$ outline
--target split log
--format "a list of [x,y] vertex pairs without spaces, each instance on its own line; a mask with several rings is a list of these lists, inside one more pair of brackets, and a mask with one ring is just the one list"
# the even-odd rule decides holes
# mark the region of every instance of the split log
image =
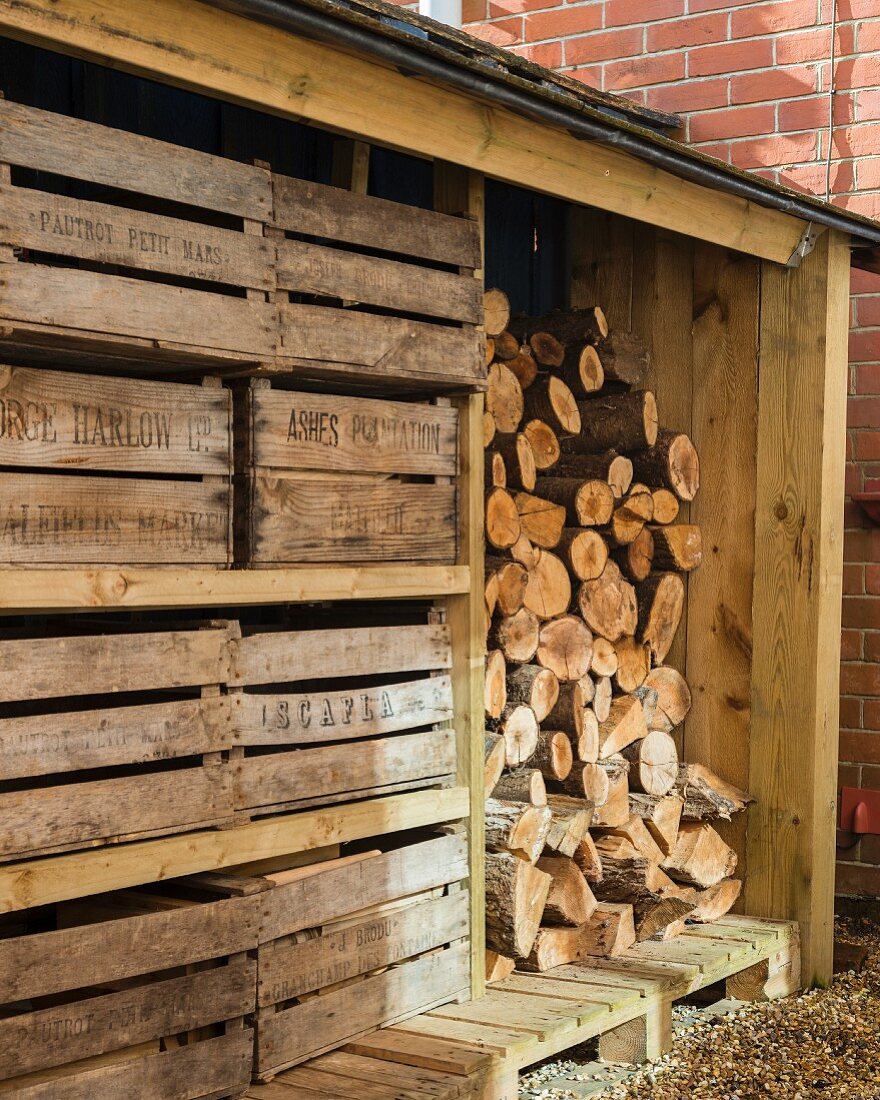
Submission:
[[613,556],[621,571],[631,583],[637,584],[647,579],[652,570],[654,554],[654,542],[652,532],[647,526],[643,526],[640,532],[633,541],[615,550]]
[[517,378],[503,363],[496,361],[488,370],[487,378],[486,407],[493,418],[498,433],[511,433],[516,432],[523,417],[524,407],[523,391]]
[[595,680],[595,692],[592,706],[597,719],[600,723],[606,721],[610,714],[611,706],[613,697],[611,679],[607,676],[601,676]]
[[498,360],[503,360],[506,364],[515,359],[520,350],[520,346],[519,342],[510,332],[505,330],[494,337],[495,349],[495,358]]
[[[520,432],[509,434],[496,434],[493,445],[495,454],[502,460],[505,474],[505,485],[511,488],[532,492],[536,487],[537,474],[532,446],[525,434]],[[500,484],[493,480],[491,484]]]
[[633,473],[632,463],[628,458],[611,450],[598,454],[584,454],[573,452],[569,448],[581,437],[572,437],[561,440],[562,455],[554,467],[554,476],[565,478],[575,478],[583,480],[597,480],[606,481],[612,489],[613,498],[620,500],[627,493],[632,483]]
[[578,592],[578,604],[583,618],[592,631],[614,643],[626,635],[635,635],[638,623],[637,605],[635,589],[623,577],[617,565],[609,559],[600,578],[582,583]]
[[641,696],[645,693],[652,692],[656,697],[652,702],[652,716],[648,722],[649,730],[658,729],[669,733],[683,722],[691,706],[691,696],[689,688],[684,678],[676,669],[666,666],[661,666],[650,671],[643,685],[635,693]]
[[505,765],[506,747],[503,738],[499,735],[486,730],[484,743],[485,747],[484,790],[487,795],[494,790],[502,774]]
[[486,935],[488,948],[501,954],[518,959],[526,958],[530,953],[535,940],[551,883],[551,878],[529,863],[507,852],[487,852],[485,866],[486,912]]
[[524,566],[527,570],[531,570],[535,568],[537,564],[541,553],[540,548],[533,546],[529,539],[522,533],[516,542],[510,547],[509,552],[513,560]]
[[661,429],[653,446],[648,449],[633,453],[632,458],[636,478],[654,487],[662,487],[671,490],[680,500],[687,501],[693,500],[699,487],[699,461],[696,449],[686,434]]
[[506,749],[506,763],[508,767],[514,767],[528,761],[536,749],[539,730],[538,722],[533,711],[527,705],[507,704],[499,720],[497,732],[504,738]]
[[507,698],[509,702],[525,704],[533,710],[539,723],[544,721],[555,705],[559,694],[559,681],[556,675],[551,669],[537,665],[527,664],[510,669],[507,674]]
[[653,938],[670,938],[684,930],[684,918],[691,919],[696,904],[692,900],[673,893],[657,896],[634,907],[637,940],[641,942]]
[[485,449],[490,446],[494,438],[496,431],[494,419],[489,411],[485,410],[483,414],[482,423],[483,444]]
[[673,570],[688,572],[698,567],[702,560],[702,543],[700,527],[694,525],[677,524],[669,526],[652,526],[655,547],[654,560],[654,567],[661,570]]
[[546,471],[555,465],[561,454],[560,445],[557,435],[549,425],[540,419],[532,419],[523,426],[522,430],[528,439],[532,447],[536,468],[540,471]]
[[539,732],[537,748],[530,762],[541,772],[545,779],[561,782],[567,778],[573,766],[573,753],[571,744],[567,735],[563,731],[543,730]]
[[605,376],[600,357],[591,342],[583,344],[570,344],[565,349],[564,358],[559,372],[577,399],[589,397],[602,389]]
[[676,573],[664,573],[650,577],[637,587],[638,615],[638,636],[649,648],[653,662],[658,665],[662,664],[669,652],[682,617],[685,603],[685,588],[681,579]]
[[483,362],[484,367],[488,368],[495,358],[495,342],[494,338],[490,336],[486,336],[484,350]]
[[613,679],[621,692],[628,693],[635,692],[644,682],[650,670],[651,664],[649,647],[638,642],[634,637],[626,636],[614,643],[619,665]]
[[491,793],[497,798],[508,801],[528,803],[537,807],[543,807],[547,805],[547,793],[543,776],[539,770],[529,767],[521,767],[506,772],[497,780]]
[[581,429],[581,419],[576,400],[570,389],[563,380],[556,375],[550,374],[539,378],[523,395],[525,416],[528,420],[537,419],[544,421],[559,435],[577,435]]
[[483,295],[484,321],[485,330],[488,337],[495,337],[507,328],[510,320],[510,306],[508,297],[503,291],[497,288],[488,288]]
[[506,365],[515,375],[524,391],[535,382],[538,375],[538,365],[530,347],[524,346],[519,348],[516,355],[506,361]]
[[490,487],[507,488],[506,468],[503,456],[499,453],[494,451],[486,451],[484,455],[484,484]]
[[592,636],[588,628],[578,616],[564,615],[544,623],[540,630],[537,660],[540,665],[552,671],[561,683],[577,681],[586,675],[589,669],[592,656]]
[[596,847],[602,861],[603,877],[601,884],[596,886],[596,893],[600,900],[631,903],[635,909],[637,917],[650,905],[661,899],[665,895],[677,895],[677,890],[672,880],[659,865],[641,854],[630,841],[622,836],[605,835],[597,838]]
[[628,387],[635,388],[641,385],[647,376],[650,368],[650,355],[644,343],[633,333],[614,331],[596,345],[607,381],[620,382]]
[[[631,812],[627,821],[609,830],[604,831],[599,839],[603,841],[607,838],[622,840],[632,847],[635,853],[650,863],[661,864],[666,855],[656,842],[642,819]],[[613,856],[620,854],[620,845],[611,845],[610,842],[604,846],[598,843],[597,848],[601,857],[604,853]],[[628,849],[624,849],[624,854],[628,854]]]
[[654,511],[653,522],[663,525],[673,523],[678,516],[680,508],[679,500],[672,491],[664,488],[653,489]]
[[503,653],[499,650],[492,650],[487,653],[485,668],[484,705],[486,714],[493,719],[499,719],[507,703],[507,692],[506,683],[507,667]]
[[507,851],[532,864],[538,859],[543,849],[545,839],[551,824],[551,812],[548,807],[540,807],[520,802],[509,802],[491,797],[486,800],[485,814],[486,846],[490,851]]
[[532,950],[527,958],[519,963],[519,970],[542,973],[560,966],[580,961],[583,957],[581,945],[582,937],[581,928],[563,927],[541,927],[536,936]]
[[622,954],[635,944],[636,940],[632,905],[597,901],[597,906],[590,921],[580,929],[581,936],[580,943],[581,957],[614,957]]
[[622,750],[624,756],[630,763],[630,786],[637,791],[661,797],[669,793],[675,784],[678,774],[678,754],[675,743],[668,733],[656,730],[648,733],[646,737]]
[[702,822],[684,821],[680,828],[675,848],[661,866],[675,880],[702,887],[709,887],[732,875],[736,867],[737,855],[711,826]]
[[670,855],[676,845],[684,801],[675,794],[662,797],[631,791],[629,798],[630,812],[642,819],[652,837],[665,856]]
[[565,356],[565,348],[552,334],[538,330],[529,337],[528,344],[537,362],[545,368],[558,368],[562,366]]
[[677,792],[685,800],[682,815],[686,821],[702,821],[707,818],[722,818],[729,821],[731,814],[744,810],[747,804],[753,801],[750,795],[722,779],[708,768],[698,764],[687,764],[680,767],[675,787]]
[[609,327],[603,311],[598,305],[574,310],[554,310],[540,317],[521,315],[510,318],[509,327],[520,339],[527,339],[533,332],[542,331],[551,333],[564,345],[588,343],[595,345],[606,338],[609,332]]
[[550,875],[553,881],[551,885],[542,919],[543,925],[577,927],[589,921],[596,907],[596,900],[584,876],[572,859],[565,857],[542,857],[537,864],[539,869]]
[[637,391],[610,393],[578,402],[582,425],[580,434],[574,439],[563,444],[563,449],[584,454],[596,454],[611,449],[628,453],[648,449],[656,443],[658,431],[658,417],[655,397],[651,391]]
[[593,816],[593,806],[583,799],[552,793],[548,798],[548,805],[552,814],[552,823],[545,842],[545,850],[549,850],[568,857],[574,857],[581,847],[590,837],[589,830]]
[[514,972],[516,965],[515,960],[499,954],[490,950],[486,950],[486,983],[490,983],[501,981],[508,977]]
[[485,573],[487,584],[494,579],[495,585],[495,601],[498,611],[505,616],[513,615],[522,608],[528,579],[527,569],[518,562],[495,556],[487,556],[485,562]]
[[500,649],[506,660],[512,663],[526,663],[534,658],[538,647],[540,626],[537,617],[530,609],[524,607],[513,616],[503,616],[495,619],[490,626],[487,645],[491,648]]
[[619,546],[628,545],[636,540],[653,515],[653,498],[651,492],[640,488],[637,492],[631,491],[621,505],[614,510],[611,520],[610,532],[611,540]]
[[[562,793],[567,794],[576,799],[585,799],[595,807],[602,805],[608,800],[610,787],[608,773],[597,763],[578,761],[574,761],[571,771],[565,781],[557,785]],[[548,794],[548,804],[554,793]]]
[[592,682],[587,676],[580,680],[561,684],[559,698],[546,720],[547,726],[565,731],[571,742],[575,759],[585,762],[595,762],[598,758],[598,720],[593,710],[586,701],[587,693],[583,686],[588,683],[592,686]]
[[602,804],[596,804],[594,816],[594,826],[599,827],[614,827],[623,823],[629,818],[629,795],[628,766],[626,760],[620,755],[607,760],[599,760],[596,766],[605,773],[608,781],[608,795]]
[[593,580],[601,576],[608,559],[608,548],[606,542],[597,531],[590,529],[583,530],[576,527],[565,527],[556,551],[565,563],[573,577],[580,581]]
[[486,520],[485,532],[487,541],[497,549],[507,549],[515,543],[521,532],[521,523],[514,498],[503,488],[494,487],[486,494],[485,512]]
[[550,499],[524,492],[517,492],[514,499],[519,519],[521,532],[534,544],[543,549],[551,549],[559,543],[566,521],[566,511],[563,505]]
[[613,698],[608,717],[599,723],[599,745],[600,759],[606,760],[618,753],[626,747],[647,736],[648,731],[641,702],[635,697],[627,695]]
[[572,596],[570,579],[566,567],[560,558],[548,551],[538,549],[535,565],[530,569],[528,582],[524,599],[524,606],[542,620],[552,619],[565,613],[570,605]]
[[602,878],[602,869],[601,858],[596,848],[594,839],[588,831],[579,844],[573,856],[579,868],[589,882],[600,882]]
[[541,476],[538,481],[537,489],[547,501],[552,501],[563,509],[565,523],[571,526],[588,527],[601,526],[607,523],[614,513],[614,499],[612,489],[606,480],[596,479],[584,480],[578,477]]
[[593,656],[591,663],[591,671],[600,677],[611,677],[616,673],[618,665],[617,653],[612,642],[601,636],[594,636]]
[[736,879],[726,878],[716,884],[701,891],[695,889],[687,895],[689,899],[695,902],[695,907],[688,916],[689,920],[701,923],[711,923],[718,920],[730,911],[740,895],[742,887],[742,882]]

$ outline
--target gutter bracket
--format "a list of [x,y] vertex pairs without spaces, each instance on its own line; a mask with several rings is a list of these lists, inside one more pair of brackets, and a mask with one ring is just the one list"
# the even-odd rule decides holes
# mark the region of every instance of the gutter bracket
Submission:
[[804,230],[793,252],[789,258],[785,266],[791,269],[795,269],[799,268],[803,259],[812,252],[814,248],[819,235],[814,228],[813,222],[811,220]]

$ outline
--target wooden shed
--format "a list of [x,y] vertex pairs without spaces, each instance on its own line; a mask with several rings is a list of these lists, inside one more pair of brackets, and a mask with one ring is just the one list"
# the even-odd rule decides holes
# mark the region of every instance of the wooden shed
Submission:
[[[11,847],[0,867],[0,912],[13,915],[90,896],[415,830],[458,823],[465,847],[445,840],[449,875],[419,888],[468,888],[466,936],[458,984],[423,1003],[484,994],[483,791],[483,391],[479,290],[503,284],[523,312],[602,304],[611,324],[638,332],[651,350],[651,384],[670,427],[689,434],[701,453],[704,491],[689,507],[703,534],[704,566],[688,579],[686,613],[674,657],[694,689],[682,749],[753,794],[747,825],[733,835],[745,883],[741,913],[799,922],[805,985],[831,980],[849,284],[850,263],[876,269],[880,226],[724,165],[670,139],[667,120],[375,0],[224,0],[220,3],[32,0],[0,3],[2,215],[0,333],[4,386],[33,385],[60,364],[69,380],[42,395],[59,410],[82,407],[77,373],[135,379],[150,366],[152,385],[188,385],[139,397],[141,408],[189,408],[191,429],[146,471],[159,482],[132,487],[132,465],[92,464],[100,475],[82,486],[75,456],[37,451],[45,416],[27,460],[0,453],[16,508],[38,507],[17,487],[67,463],[61,497],[91,494],[124,507],[136,493],[178,494],[180,514],[213,517],[163,537],[137,529],[122,552],[97,539],[78,555],[57,557],[5,510],[0,605],[11,626],[0,642],[2,701],[137,690],[137,639],[151,630],[150,689],[186,686],[210,709],[215,696],[244,708],[273,687],[323,676],[321,661],[339,660],[338,675],[417,673],[436,688],[431,764],[400,751],[396,783],[360,777],[305,801],[283,781],[283,757],[253,755],[268,738],[199,744],[204,775],[221,756],[238,767],[230,805],[214,775],[185,822],[114,825],[86,842]],[[434,401],[416,429],[438,439],[435,462],[392,471],[420,484],[398,487],[381,535],[404,546],[394,561],[371,555],[368,525],[390,504],[379,488],[348,525],[362,524],[359,552],[347,552],[348,527],[334,544],[323,510],[376,460],[370,439],[337,468],[346,483],[297,481],[301,514],[316,519],[280,536],[270,517],[287,479],[316,468],[315,454],[278,473],[293,418],[319,447],[324,408],[314,395],[330,390],[344,419],[346,399]],[[28,208],[23,197],[34,176],[41,180],[69,175],[104,191],[89,217],[107,225],[107,250],[89,255],[40,235],[63,207]],[[331,651],[310,635],[294,668],[277,642],[283,609],[301,631],[344,621],[352,634]],[[297,292],[346,299],[346,278],[369,306],[355,325],[340,307],[328,330]],[[113,237],[112,204],[123,206],[144,254],[135,283]],[[206,240],[174,257],[162,243],[162,218],[195,218]],[[223,442],[245,422],[266,429],[265,447],[219,463]],[[113,658],[97,657],[83,687],[77,637],[113,637]],[[409,256],[406,276],[389,268],[374,280],[357,257],[370,252]],[[326,195],[330,181],[381,205],[336,209]],[[316,252],[328,239],[351,250],[344,271]],[[276,380],[287,373],[308,383],[296,409]],[[194,386],[202,373],[239,383],[227,407],[216,385]],[[233,937],[217,946],[237,967],[246,948]],[[248,1018],[247,1004],[235,1001],[216,1020]],[[21,260],[52,254],[38,280]],[[307,242],[281,259],[292,231]],[[316,776],[336,765],[315,757]],[[164,160],[160,140],[181,151]],[[271,279],[261,266],[272,245]]]

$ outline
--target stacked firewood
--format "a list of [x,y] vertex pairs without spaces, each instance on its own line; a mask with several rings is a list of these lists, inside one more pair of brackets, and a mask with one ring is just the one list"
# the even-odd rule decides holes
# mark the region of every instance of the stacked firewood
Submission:
[[491,981],[517,968],[540,971],[588,957],[618,954],[638,940],[676,935],[688,921],[710,922],[729,910],[741,889],[733,875],[737,856],[709,822],[743,809],[749,797],[698,764],[681,764],[672,734],[688,713],[692,700],[684,676],[666,663],[686,603],[683,576],[701,564],[700,528],[678,520],[682,502],[691,502],[699,486],[699,457],[688,435],[659,428],[655,396],[642,387],[649,369],[649,353],[636,335],[610,331],[599,307],[512,319],[504,293],[492,289],[485,294],[490,363],[484,428],[486,485],[486,615],[488,640],[485,691],[487,972]]

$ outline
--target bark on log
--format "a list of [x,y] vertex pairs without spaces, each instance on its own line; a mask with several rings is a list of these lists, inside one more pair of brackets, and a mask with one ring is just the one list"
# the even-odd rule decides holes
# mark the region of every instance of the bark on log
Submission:
[[576,798],[558,794],[549,794],[548,805],[552,814],[552,823],[545,842],[545,850],[553,851],[564,856],[573,857],[589,837],[589,830],[593,816],[593,806],[582,798]]
[[635,589],[625,580],[616,564],[609,559],[601,576],[595,580],[584,582],[578,590],[578,604],[583,618],[592,631],[614,643],[626,635],[635,635],[638,623],[637,606]]
[[507,549],[515,543],[521,532],[521,522],[514,499],[506,489],[495,487],[486,494],[485,514],[486,518],[485,531],[487,541],[497,549]]
[[542,620],[548,620],[564,614],[568,609],[572,599],[571,584],[567,570],[561,559],[549,551],[539,549],[536,563],[530,572],[523,605]]
[[539,727],[533,711],[527,706],[512,704],[507,704],[499,720],[497,732],[504,738],[506,749],[506,763],[508,767],[515,767],[528,761],[534,753],[537,743]]
[[729,821],[731,814],[744,810],[747,804],[753,801],[750,795],[722,779],[708,768],[698,764],[687,764],[680,767],[675,785],[676,791],[684,800],[683,817],[686,821],[701,821],[707,818],[722,818]]
[[681,579],[676,573],[662,573],[650,577],[636,587],[638,606],[638,637],[649,647],[653,664],[661,665],[669,653],[682,617],[685,603],[685,588]]
[[539,859],[537,865],[539,869],[550,875],[553,880],[549,892],[542,920],[543,925],[577,927],[589,921],[596,907],[596,900],[584,876],[572,858],[553,856]]
[[487,378],[486,407],[493,418],[498,433],[516,432],[523,417],[524,403],[522,387],[513,372],[503,363],[496,361],[488,370]]
[[564,615],[543,624],[540,631],[537,660],[540,665],[552,671],[561,683],[581,680],[589,670],[592,654],[592,635],[582,620],[575,615]]
[[693,525],[677,524],[669,526],[651,526],[655,549],[654,558],[654,568],[662,570],[672,570],[688,572],[698,567],[702,560],[702,543],[700,527]]
[[484,704],[486,714],[493,719],[499,719],[507,703],[507,692],[506,685],[507,667],[503,653],[499,650],[492,650],[487,653],[485,668]]
[[651,448],[633,453],[632,458],[636,477],[643,482],[657,488],[661,487],[669,489],[681,500],[692,501],[699,487],[699,459],[695,448],[687,435],[667,430],[659,430],[655,444]]
[[[534,544],[543,549],[552,549],[559,543],[566,521],[566,510],[561,504],[545,497],[523,492],[516,492],[514,500],[519,519],[521,532]],[[543,491],[543,483],[539,490]]]
[[644,381],[650,369],[650,355],[644,343],[633,333],[616,331],[611,333],[596,346],[607,380],[621,383],[631,388],[639,387]]
[[487,584],[494,578],[495,584],[495,602],[498,612],[505,616],[513,615],[522,608],[528,579],[527,569],[518,562],[488,554],[485,560],[485,573]]
[[537,617],[530,609],[524,607],[513,616],[504,616],[494,619],[490,627],[487,644],[491,648],[500,649],[508,662],[515,663],[525,663],[533,660],[538,647],[540,626]]
[[561,781],[566,779],[573,767],[573,751],[568,737],[563,731],[551,730],[543,730],[539,732],[537,748],[530,762],[534,766],[539,770],[546,780]]
[[486,854],[485,869],[486,901],[486,931],[488,948],[501,954],[518,959],[526,958],[532,950],[551,883],[550,877],[529,863],[506,852],[490,853]]
[[539,665],[527,664],[510,669],[507,673],[507,701],[525,704],[533,710],[539,723],[545,720],[557,702],[560,687],[558,678],[552,669]]
[[503,738],[499,735],[486,730],[484,743],[485,751],[484,780],[484,791],[487,796],[494,790],[502,774],[505,765],[506,747]]
[[559,459],[561,452],[559,440],[556,434],[550,425],[539,419],[531,419],[521,429],[528,439],[532,447],[536,468],[542,472],[551,469]]
[[551,333],[564,345],[588,343],[594,345],[608,336],[609,328],[604,313],[600,307],[595,306],[571,310],[554,310],[540,317],[518,315],[510,319],[509,328],[521,339],[527,339],[532,332],[543,331]]
[[484,291],[483,300],[485,331],[489,337],[495,337],[506,329],[510,320],[510,306],[508,297],[503,291],[497,288],[490,288]]
[[524,394],[524,411],[527,420],[539,419],[548,424],[559,435],[577,435],[581,428],[581,420],[576,400],[570,389],[563,380],[556,375],[550,374],[538,378],[535,382]]
[[[595,479],[584,480],[577,477],[542,476],[538,479],[537,490],[546,500],[551,501],[562,509],[564,519],[562,526],[596,527],[608,523],[614,511],[614,497],[610,486],[605,480]],[[557,541],[561,540],[561,529]]]
[[658,417],[655,397],[651,391],[636,391],[605,394],[578,402],[582,425],[580,435],[563,443],[563,451],[585,454],[598,454],[610,449],[627,453],[648,449],[656,443],[658,431]]
[[572,577],[580,581],[593,580],[601,576],[608,559],[608,546],[599,532],[591,529],[583,530],[577,527],[565,527],[556,551],[567,566]]
[[550,828],[552,816],[548,806],[540,807],[520,802],[509,802],[494,798],[487,798],[485,810],[486,847],[493,851],[508,851],[531,863],[535,863],[543,850],[545,838]]
[[644,526],[632,542],[616,549],[613,553],[613,557],[627,580],[636,585],[646,579],[650,574],[653,566],[654,548],[653,535],[648,527]]
[[552,472],[555,477],[606,481],[611,488],[614,499],[619,501],[628,492],[632,483],[633,473],[632,463],[627,457],[610,450],[600,454],[584,454],[570,452],[570,444],[577,441],[580,437],[561,440],[562,453]]
[[639,643],[634,637],[626,636],[614,644],[618,659],[618,666],[614,679],[618,689],[624,693],[632,693],[642,686],[650,670],[651,662],[649,646]]
[[737,855],[711,826],[700,822],[684,821],[680,827],[676,847],[661,867],[675,880],[706,888],[714,885],[733,874],[737,861]]
[[660,731],[651,731],[641,740],[623,749],[623,755],[630,763],[630,785],[634,790],[661,797],[669,793],[675,784],[678,774],[678,754],[674,740],[667,733]]
[[[493,454],[501,458],[504,469],[506,487],[532,492],[536,487],[537,474],[532,447],[526,435],[521,432],[509,434],[496,434],[493,445],[494,449]],[[491,483],[498,485],[497,480]]]
[[547,806],[547,793],[543,776],[539,770],[529,767],[522,767],[503,773],[497,781],[492,792],[496,798],[513,802],[523,802],[539,807]]
[[627,695],[613,699],[608,717],[599,723],[599,743],[600,759],[606,760],[618,753],[626,747],[647,736],[648,731],[641,702],[637,698]]

